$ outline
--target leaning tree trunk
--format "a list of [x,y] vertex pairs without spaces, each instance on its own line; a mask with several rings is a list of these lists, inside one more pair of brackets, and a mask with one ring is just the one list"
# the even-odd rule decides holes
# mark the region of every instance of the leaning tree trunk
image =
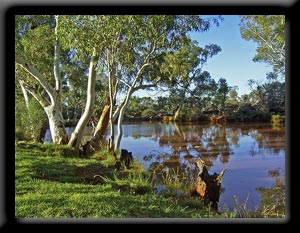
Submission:
[[220,174],[215,173],[212,175],[209,174],[206,167],[205,162],[200,158],[198,158],[195,162],[199,170],[198,174],[192,186],[191,193],[192,195],[196,195],[204,198],[204,200],[211,203],[213,208],[217,211],[220,194],[220,190],[222,181],[222,178],[227,168],[224,168],[220,173]]
[[131,87],[127,94],[123,105],[120,111],[118,118],[118,125],[117,123],[118,134],[116,138],[115,146],[114,150],[115,152],[119,150],[121,140],[123,133],[122,128],[122,124],[125,111],[128,104],[131,96],[134,90],[133,91],[133,87]]
[[97,124],[94,134],[92,138],[88,143],[83,146],[84,154],[84,156],[86,156],[98,150],[103,147],[105,139],[105,137],[108,127],[109,122],[110,104],[106,104],[103,110],[99,121]]
[[85,108],[84,112],[79,121],[75,129],[72,133],[71,138],[68,144],[76,149],[77,153],[79,152],[79,148],[83,135],[84,130],[89,120],[93,113],[94,108],[95,96],[95,91],[96,73],[96,69],[99,56],[98,55],[97,56],[95,51],[94,51],[90,62],[89,73],[88,83],[87,90],[87,99]]
[[43,108],[48,117],[51,134],[53,143],[58,144],[66,144],[68,140],[64,125],[63,118],[61,111],[61,91],[59,88],[55,90],[50,85],[44,76],[35,68],[28,63],[22,58],[15,55],[15,62],[23,68],[27,72],[33,76],[41,85],[44,89],[48,95],[50,100],[43,98],[37,90],[33,89],[23,81],[23,85],[26,85],[26,89],[40,104]]

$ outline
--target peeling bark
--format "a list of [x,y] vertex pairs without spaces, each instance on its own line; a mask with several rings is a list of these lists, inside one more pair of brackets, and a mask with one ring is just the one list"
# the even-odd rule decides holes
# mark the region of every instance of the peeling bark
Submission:
[[82,147],[84,148],[83,150],[84,156],[86,156],[98,150],[103,147],[105,139],[105,137],[108,127],[109,121],[110,105],[108,104],[106,104],[103,110],[99,121],[97,125],[93,136],[91,140]]

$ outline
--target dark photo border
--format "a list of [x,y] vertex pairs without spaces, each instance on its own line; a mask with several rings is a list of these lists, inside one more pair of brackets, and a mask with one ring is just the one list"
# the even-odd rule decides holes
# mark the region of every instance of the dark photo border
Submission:
[[[183,1],[154,0],[150,1],[119,1],[115,0],[105,1],[68,1],[56,0],[34,1],[16,0],[6,1],[0,1],[1,19],[1,58],[0,67],[1,77],[0,104],[1,108],[0,121],[0,146],[1,150],[0,161],[0,227],[1,231],[19,225],[24,226],[34,224],[62,224],[66,223],[85,224],[109,224],[132,223],[143,224],[164,223],[179,224],[177,223],[194,224],[202,223],[217,224],[270,224],[285,225],[294,221],[293,206],[292,200],[297,201],[292,198],[291,185],[295,179],[292,174],[292,168],[296,163],[292,163],[291,152],[291,143],[292,99],[291,94],[296,86],[293,82],[298,77],[291,78],[296,65],[297,59],[291,59],[297,51],[296,47],[300,41],[296,31],[298,27],[296,10],[298,7],[298,1],[290,0],[247,0],[235,0],[227,1],[223,0],[191,1],[187,0]],[[281,14],[286,15],[287,28],[286,37],[287,50],[286,71],[286,154],[286,173],[287,203],[287,211],[285,219],[167,219],[28,219],[15,219],[15,158],[14,154],[15,150],[14,139],[15,135],[13,131],[14,125],[14,103],[15,97],[14,88],[14,16],[18,14],[200,14],[233,15],[256,14]]]

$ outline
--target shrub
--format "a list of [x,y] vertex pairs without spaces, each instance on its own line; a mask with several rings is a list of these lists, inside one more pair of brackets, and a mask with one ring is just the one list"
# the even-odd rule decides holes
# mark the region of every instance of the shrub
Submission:
[[32,99],[33,100],[30,100],[28,104],[28,109],[26,106],[25,102],[17,102],[15,108],[15,138],[17,141],[22,140],[30,140],[39,141],[41,130],[44,126],[44,123],[47,122],[47,117],[44,111],[36,100]]

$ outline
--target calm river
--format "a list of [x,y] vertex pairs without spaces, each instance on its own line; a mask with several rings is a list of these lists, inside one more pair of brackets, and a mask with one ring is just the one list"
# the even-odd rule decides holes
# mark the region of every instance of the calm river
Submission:
[[[232,211],[235,206],[233,195],[237,197],[240,203],[246,203],[247,210],[253,210],[260,205],[261,194],[256,190],[261,187],[265,188],[274,185],[276,180],[285,183],[285,169],[286,165],[285,148],[285,127],[266,123],[255,123],[216,125],[196,123],[167,123],[153,122],[142,123],[128,123],[123,125],[123,136],[120,147],[132,152],[134,159],[139,161],[148,169],[155,164],[164,164],[165,167],[175,168],[184,167],[188,167],[195,158],[200,157],[204,160],[209,167],[210,175],[214,172],[219,173],[223,168],[227,167],[228,169],[223,177],[222,187],[223,191],[220,197],[219,208],[223,209],[227,207]],[[49,138],[49,130],[45,139]]]

